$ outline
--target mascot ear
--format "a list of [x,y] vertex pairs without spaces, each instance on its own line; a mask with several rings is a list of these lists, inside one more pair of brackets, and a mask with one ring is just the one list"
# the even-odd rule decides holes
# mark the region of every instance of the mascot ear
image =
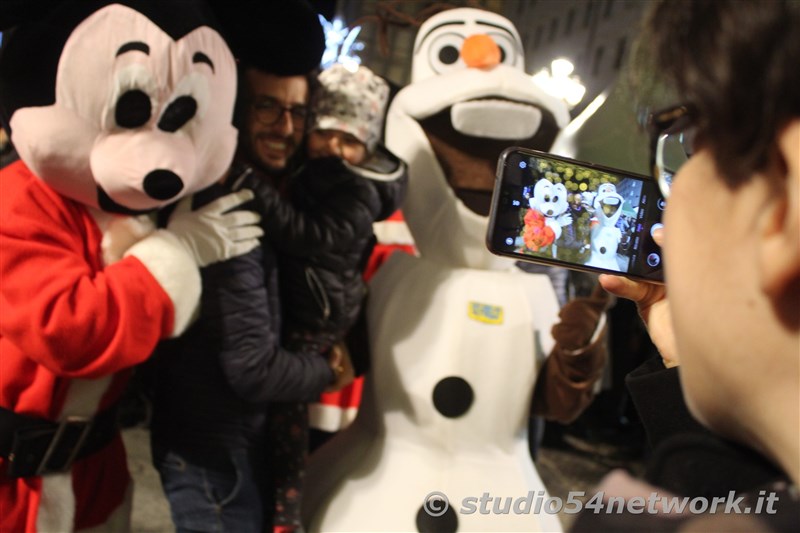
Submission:
[[222,33],[237,60],[265,71],[283,76],[304,75],[319,66],[325,47],[324,33],[317,13],[307,0],[282,0],[278,2],[266,2],[262,0],[241,0],[234,2],[227,0],[209,0],[222,29]]

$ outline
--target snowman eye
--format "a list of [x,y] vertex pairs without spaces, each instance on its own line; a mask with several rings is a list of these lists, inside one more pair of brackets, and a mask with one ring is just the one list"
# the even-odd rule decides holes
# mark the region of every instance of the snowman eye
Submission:
[[455,33],[444,33],[436,37],[430,44],[428,55],[428,59],[432,70],[438,74],[460,68],[465,68],[465,65],[459,54],[465,37]]
[[519,46],[515,43],[514,39],[506,33],[491,31],[486,33],[493,39],[500,49],[501,55],[500,63],[512,66],[517,62]]
[[448,45],[439,50],[439,60],[442,64],[449,65],[455,63],[458,59],[460,54],[458,50],[454,46]]

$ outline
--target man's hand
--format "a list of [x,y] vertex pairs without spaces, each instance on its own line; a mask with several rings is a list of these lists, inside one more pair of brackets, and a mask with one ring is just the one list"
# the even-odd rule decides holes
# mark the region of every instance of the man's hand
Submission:
[[260,218],[255,212],[233,209],[252,199],[254,195],[252,191],[244,189],[224,196],[195,211],[191,211],[191,198],[186,198],[179,203],[169,219],[167,230],[178,238],[181,243],[194,258],[199,268],[247,253],[259,245],[259,238],[263,235],[263,231],[258,225]]
[[324,392],[335,392],[343,388],[353,382],[355,375],[354,368],[347,348],[344,343],[340,342],[334,345],[329,352],[328,357],[328,362],[335,374],[336,378],[334,382],[326,388]]
[[[665,286],[644,282],[640,282],[617,276],[603,274],[598,277],[600,283],[604,289],[614,295],[634,301],[641,317],[647,326],[651,339],[658,349],[662,357],[665,366],[669,368],[679,364],[679,358],[677,353],[668,300]],[[663,241],[663,229],[658,229],[653,236],[659,246]]]

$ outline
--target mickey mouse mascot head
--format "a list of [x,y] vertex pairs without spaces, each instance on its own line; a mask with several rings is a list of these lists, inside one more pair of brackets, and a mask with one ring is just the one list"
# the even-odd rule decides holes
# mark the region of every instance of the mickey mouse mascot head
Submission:
[[211,14],[203,2],[65,1],[55,2],[4,2],[0,12],[0,28],[12,29],[0,56],[0,103],[4,124],[22,160],[0,170],[0,306],[0,531],[68,531],[102,526],[115,531],[129,529],[130,483],[123,445],[115,426],[115,405],[127,381],[127,369],[146,359],[160,340],[183,332],[197,308],[200,290],[198,267],[243,253],[258,245],[254,214],[228,211],[249,198],[249,193],[226,196],[198,211],[177,210],[165,229],[155,230],[145,214],[219,181],[233,157],[237,133],[232,126],[236,79],[234,58],[212,23]]
[[[534,192],[533,197],[529,199],[530,208],[536,210],[543,215],[545,225],[551,229],[556,240],[562,236],[562,226],[569,226],[572,222],[572,217],[568,212],[567,191],[565,186],[561,183],[554,184],[546,179],[540,179],[534,187]],[[556,254],[555,245],[553,245],[552,254],[554,258]]]

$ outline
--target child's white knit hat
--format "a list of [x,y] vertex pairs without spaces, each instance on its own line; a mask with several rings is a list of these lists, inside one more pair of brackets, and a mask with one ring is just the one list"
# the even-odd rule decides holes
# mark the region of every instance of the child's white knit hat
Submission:
[[372,152],[382,133],[384,112],[389,93],[389,88],[387,82],[364,66],[358,66],[354,71],[341,64],[335,64],[320,73],[312,93],[311,106],[311,130],[320,129],[331,129],[344,131],[351,134],[366,145],[368,151]]

